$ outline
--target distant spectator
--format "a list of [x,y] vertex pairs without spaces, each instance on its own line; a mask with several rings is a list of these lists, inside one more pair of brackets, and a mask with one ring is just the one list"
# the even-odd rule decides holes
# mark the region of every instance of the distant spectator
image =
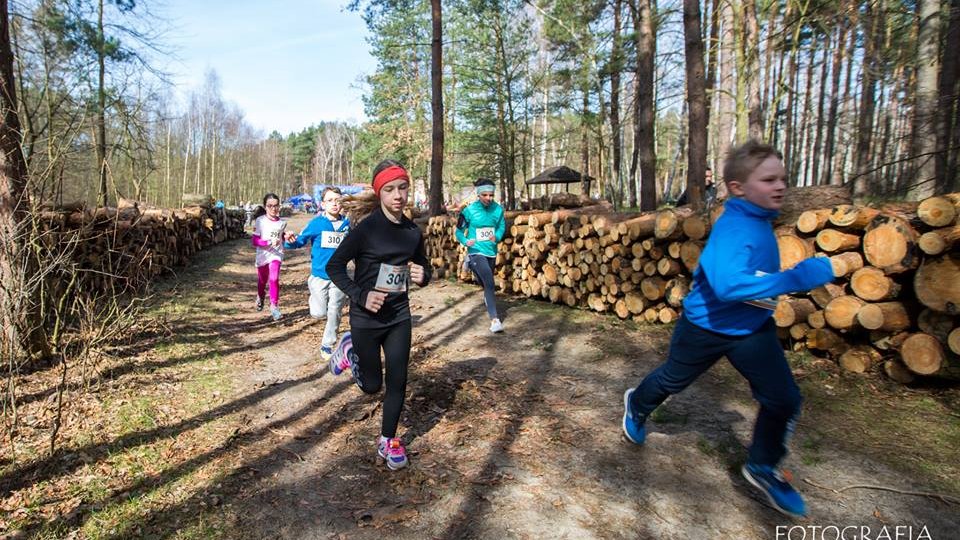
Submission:
[[[718,189],[714,181],[712,170],[709,166],[705,171],[704,182],[704,199],[707,207],[712,206],[714,202],[718,199]],[[688,191],[686,188],[678,199],[677,198],[676,206],[681,206],[689,204],[688,195]]]

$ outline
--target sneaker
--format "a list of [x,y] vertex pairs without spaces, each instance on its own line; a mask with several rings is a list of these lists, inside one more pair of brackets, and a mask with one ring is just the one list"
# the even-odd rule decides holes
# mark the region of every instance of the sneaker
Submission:
[[278,321],[281,317],[281,313],[278,306],[274,304],[270,306],[271,315],[274,321]]
[[389,469],[396,470],[406,467],[408,463],[404,446],[399,438],[387,438],[380,436],[378,443],[378,455],[385,460]]
[[320,349],[320,353],[321,359],[325,361],[329,361],[332,355],[333,351],[331,347],[322,346]]
[[[334,376],[339,375],[348,368],[352,367],[350,359],[352,351],[352,340],[350,332],[345,332],[342,336],[339,342],[329,357],[329,370]],[[322,354],[323,349],[320,350]]]
[[260,312],[261,311],[262,311],[264,306],[264,302],[263,297],[259,296],[257,296],[255,304],[256,311]]
[[748,482],[763,492],[773,507],[786,515],[794,517],[806,517],[806,507],[801,495],[786,481],[780,471],[769,466],[746,463],[741,470],[744,477]]
[[493,319],[491,323],[490,330],[493,333],[498,333],[503,331],[503,326],[500,320],[498,319]]
[[632,388],[625,391],[624,396],[624,413],[622,423],[622,429],[627,439],[631,442],[638,445],[644,444],[646,432],[645,427],[645,423],[638,423],[631,409],[630,403],[631,395],[636,390]]

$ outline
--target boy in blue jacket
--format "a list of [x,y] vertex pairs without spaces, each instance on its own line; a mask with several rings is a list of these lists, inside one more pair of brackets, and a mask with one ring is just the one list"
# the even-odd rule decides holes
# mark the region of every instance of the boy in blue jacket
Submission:
[[725,160],[724,179],[732,197],[726,203],[724,213],[716,222],[693,277],[692,291],[685,297],[683,315],[675,327],[666,362],[645,377],[638,387],[629,389],[624,394],[623,430],[628,440],[643,445],[646,433],[645,422],[651,412],[671,395],[683,390],[724,355],[748,381],[754,397],[760,405],[747,462],[742,468],[743,477],[764,493],[776,509],[790,516],[806,516],[803,498],[780,474],[778,466],[787,452],[786,443],[800,411],[801,397],[776,334],[772,317],[777,295],[814,288],[833,280],[832,268],[828,258],[807,258],[792,269],[780,271],[779,253],[771,222],[776,217],[783,202],[787,186],[781,154],[771,146],[752,140],[730,150]]
[[494,201],[495,186],[493,181],[485,178],[480,178],[474,182],[478,200],[469,205],[461,211],[455,234],[458,241],[467,248],[468,266],[484,288],[484,300],[491,322],[490,331],[496,333],[503,331],[503,327],[498,314],[495,301],[495,284],[494,275],[497,250],[497,245],[502,239],[505,233],[505,218],[503,208]]
[[338,188],[330,186],[324,189],[322,195],[322,210],[294,240],[285,242],[284,247],[288,249],[296,249],[305,246],[308,242],[312,243],[311,252],[311,275],[308,279],[310,315],[315,318],[322,318],[326,315],[326,324],[321,346],[321,356],[325,361],[329,359],[336,341],[345,296],[331,281],[326,271],[326,266],[332,254],[340,244],[350,227],[349,220],[340,214],[342,193]]

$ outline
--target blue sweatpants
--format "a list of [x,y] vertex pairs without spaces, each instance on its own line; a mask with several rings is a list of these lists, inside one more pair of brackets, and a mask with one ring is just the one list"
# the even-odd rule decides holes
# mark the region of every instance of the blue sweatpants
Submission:
[[760,403],[760,410],[756,421],[748,458],[751,463],[775,467],[787,453],[786,444],[800,410],[802,400],[799,389],[793,377],[778,339],[772,318],[754,333],[743,336],[729,336],[706,330],[681,317],[674,330],[667,361],[646,376],[631,396],[631,408],[638,421],[645,421],[649,414],[671,395],[682,391],[724,355],[750,384],[753,396]]
[[468,266],[480,282],[483,287],[484,297],[487,311],[490,319],[497,319],[498,315],[495,300],[495,287],[494,272],[496,258],[490,257],[475,253],[468,256]]

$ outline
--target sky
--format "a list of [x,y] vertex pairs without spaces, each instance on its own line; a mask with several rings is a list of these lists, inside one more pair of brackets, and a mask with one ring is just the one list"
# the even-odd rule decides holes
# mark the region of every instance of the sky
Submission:
[[364,120],[360,78],[375,71],[376,61],[370,54],[366,38],[368,33],[360,13],[347,11],[344,7],[348,0],[166,0],[162,8],[155,10],[170,21],[171,28],[163,41],[171,47],[179,60],[168,66],[180,98],[202,85],[206,71],[212,68],[219,75],[223,99],[237,104],[245,113],[248,123],[268,133],[274,130],[286,135],[322,121],[334,120],[360,122]]

